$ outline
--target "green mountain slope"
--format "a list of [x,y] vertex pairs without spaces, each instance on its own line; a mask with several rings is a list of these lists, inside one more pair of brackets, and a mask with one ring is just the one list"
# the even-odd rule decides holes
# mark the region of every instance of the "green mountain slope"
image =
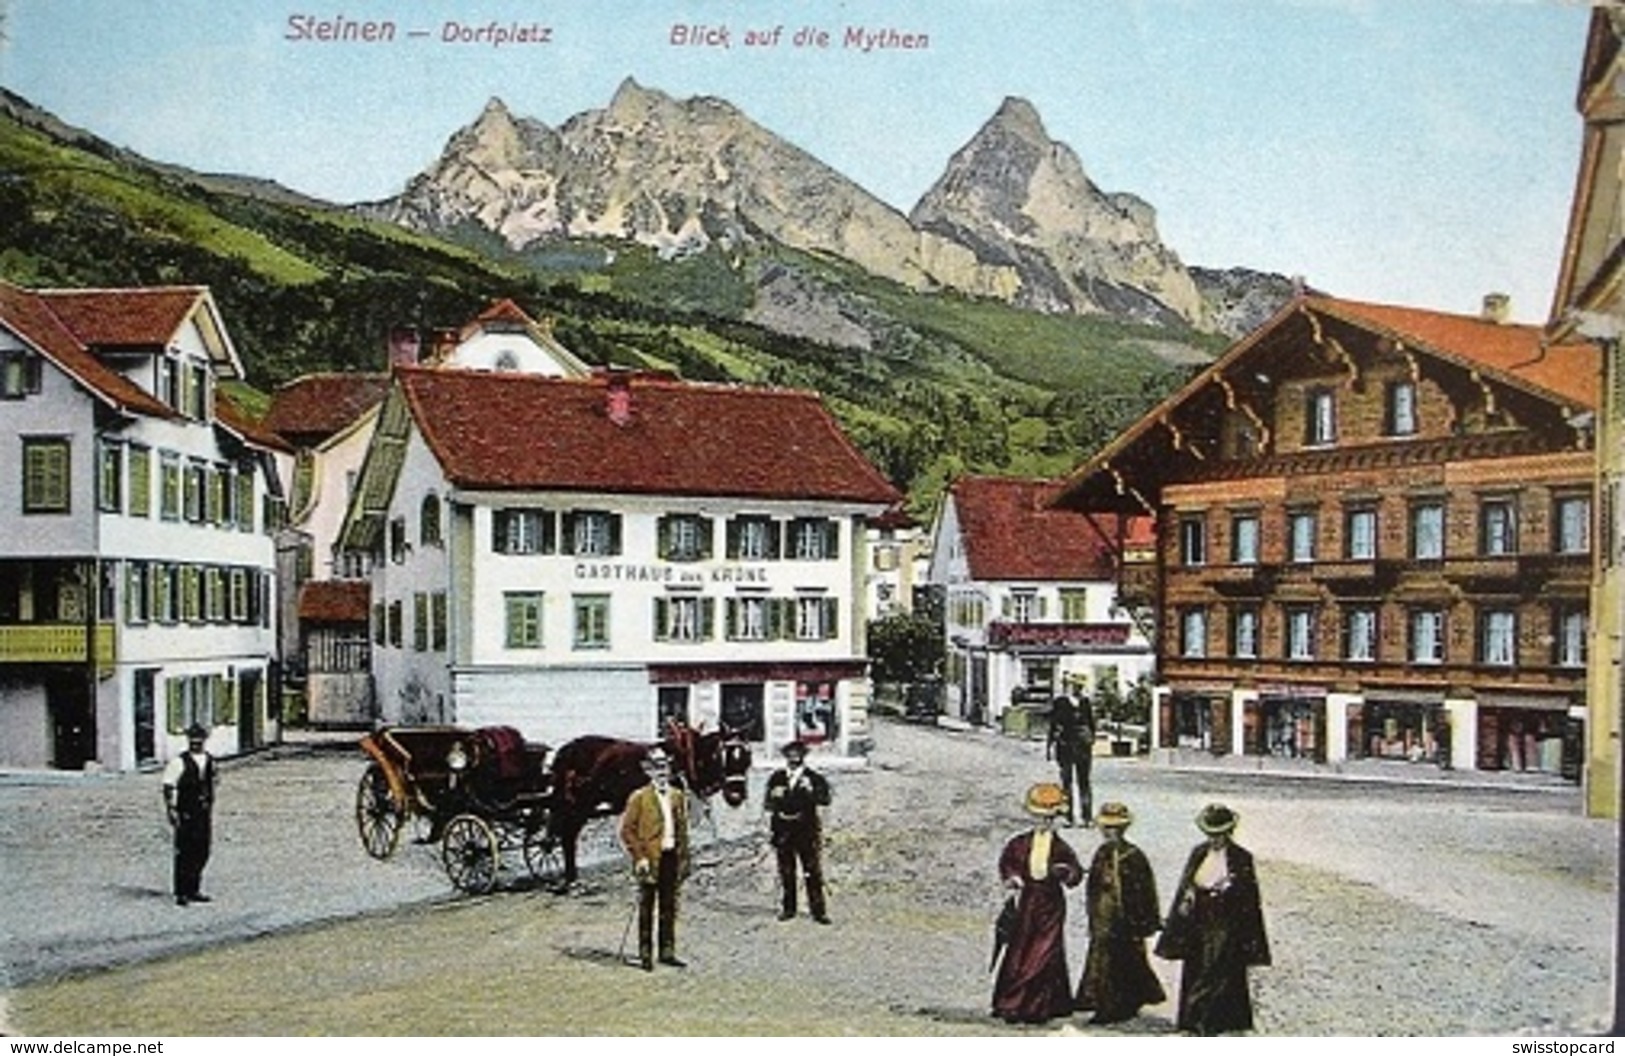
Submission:
[[[368,221],[268,184],[159,166],[63,125],[7,94],[0,118],[0,277],[29,287],[201,283],[213,289],[255,385],[264,390],[306,371],[382,369],[385,337],[392,326],[459,326],[497,297],[510,297],[533,314],[550,318],[560,339],[589,362],[671,369],[690,379],[792,386],[820,391],[853,438],[925,514],[949,477],[963,471],[1050,474],[1064,472],[1171,389],[1186,373],[1157,351],[1171,342],[1199,354],[1217,350],[1217,339],[1070,316],[1043,316],[961,297],[916,293],[874,278],[847,264],[775,248],[727,258],[714,251],[677,261],[660,260],[641,246],[583,243],[512,255],[484,231],[459,232],[456,241],[439,241]],[[767,272],[793,272],[824,309],[863,320],[863,347],[793,336],[750,320],[758,283]]]

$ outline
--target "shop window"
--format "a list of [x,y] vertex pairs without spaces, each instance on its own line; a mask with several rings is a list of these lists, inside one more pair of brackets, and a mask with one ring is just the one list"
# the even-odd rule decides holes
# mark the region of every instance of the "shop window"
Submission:
[[796,734],[798,738],[814,743],[833,742],[838,738],[838,710],[836,704],[837,685],[832,682],[797,682],[796,687]]
[[686,726],[690,724],[689,707],[690,688],[685,685],[664,685],[659,687],[657,694],[657,721],[659,730],[664,731],[672,721]]

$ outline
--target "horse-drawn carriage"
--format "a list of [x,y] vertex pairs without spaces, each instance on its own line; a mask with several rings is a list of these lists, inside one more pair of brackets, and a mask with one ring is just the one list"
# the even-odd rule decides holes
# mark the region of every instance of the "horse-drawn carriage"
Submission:
[[550,826],[551,775],[547,767],[548,746],[526,742],[517,730],[507,727],[468,729],[446,726],[384,728],[363,738],[360,747],[372,759],[359,781],[355,816],[362,845],[369,855],[383,860],[393,855],[403,831],[411,822],[422,842],[439,842],[443,864],[453,885],[464,892],[481,893],[493,889],[507,855],[518,851],[531,874],[539,881],[557,878],[563,871],[564,860]]
[[[386,727],[363,737],[361,747],[370,760],[357,789],[356,818],[362,847],[374,858],[389,859],[410,822],[420,842],[440,843],[442,862],[453,885],[466,893],[492,891],[509,857],[519,856],[534,879],[569,885],[577,880],[576,842],[589,820],[621,812],[630,793],[646,781],[641,765],[649,745],[599,736],[582,736],[565,744],[549,761],[549,746],[528,741],[512,727]],[[752,754],[739,733],[725,728],[707,733],[673,722],[660,743],[672,756],[678,784],[703,799],[719,792],[732,807],[743,803]]]

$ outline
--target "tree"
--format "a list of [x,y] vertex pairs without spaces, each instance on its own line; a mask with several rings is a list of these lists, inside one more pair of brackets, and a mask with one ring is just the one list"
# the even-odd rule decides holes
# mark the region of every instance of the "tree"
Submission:
[[868,626],[868,647],[874,681],[884,683],[913,683],[940,677],[945,653],[945,645],[942,627],[927,615],[905,612],[892,614],[870,622]]

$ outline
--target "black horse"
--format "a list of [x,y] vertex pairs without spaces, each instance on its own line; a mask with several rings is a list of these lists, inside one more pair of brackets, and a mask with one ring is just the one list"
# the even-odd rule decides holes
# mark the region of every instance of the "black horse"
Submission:
[[[566,743],[553,755],[548,834],[562,849],[565,863],[561,886],[567,888],[577,881],[577,840],[588,821],[622,812],[631,793],[649,781],[642,765],[651,744],[587,734]],[[739,807],[747,797],[747,776],[752,760],[750,749],[741,732],[726,726],[706,733],[674,720],[668,723],[666,735],[658,744],[671,756],[674,780],[689,792],[704,799],[720,792],[728,806]]]

